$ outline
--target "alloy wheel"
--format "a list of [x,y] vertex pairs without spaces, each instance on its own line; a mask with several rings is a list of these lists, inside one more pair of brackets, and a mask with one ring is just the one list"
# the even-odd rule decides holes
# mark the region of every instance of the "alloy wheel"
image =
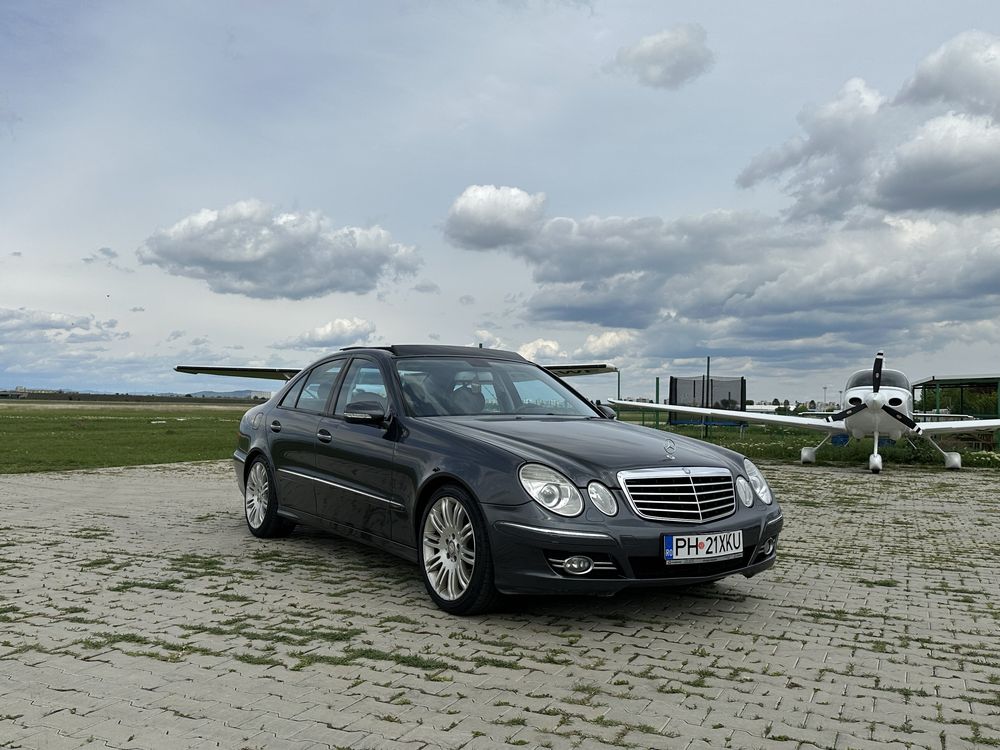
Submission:
[[245,497],[246,517],[249,525],[254,529],[260,528],[263,523],[267,511],[270,493],[270,488],[268,474],[266,468],[262,462],[258,461],[251,468],[246,484]]
[[463,595],[469,587],[476,561],[476,544],[474,528],[468,512],[456,498],[446,495],[438,499],[427,514],[422,533],[423,563],[428,581],[436,594],[447,601],[454,601]]

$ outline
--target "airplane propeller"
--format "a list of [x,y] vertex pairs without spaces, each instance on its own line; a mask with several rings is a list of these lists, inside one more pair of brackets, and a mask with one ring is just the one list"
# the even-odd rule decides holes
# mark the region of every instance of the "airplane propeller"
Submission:
[[[868,408],[867,403],[859,403],[830,416],[826,417],[826,421],[831,422],[839,421],[856,414]],[[873,366],[872,375],[873,393],[878,393],[880,386],[884,352],[880,351],[876,355]],[[901,416],[905,416],[900,413],[896,412]]]
[[[920,432],[918,424],[904,413],[886,404],[882,404],[877,407],[908,428]],[[884,353],[879,351],[875,358],[872,373],[872,383],[873,395],[879,392],[881,383]],[[863,402],[849,407],[826,418],[827,422],[836,422],[852,416],[868,408],[868,404]]]
[[920,428],[916,422],[905,414],[887,405],[882,405],[882,410],[887,413],[896,420],[910,429],[920,433]]
[[831,422],[838,421],[854,415],[868,408],[867,404],[861,403],[843,410],[833,415],[826,417],[826,421]]
[[884,355],[883,351],[877,352],[873,366],[872,376],[873,384],[873,393],[878,393],[880,388]]

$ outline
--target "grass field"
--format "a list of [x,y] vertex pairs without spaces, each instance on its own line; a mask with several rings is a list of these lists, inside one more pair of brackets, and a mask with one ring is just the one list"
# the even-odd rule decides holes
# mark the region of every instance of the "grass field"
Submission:
[[16,473],[221,459],[232,455],[239,421],[247,406],[230,407],[146,404],[120,405],[46,403],[42,404],[4,404],[0,411],[0,473]]
[[[247,407],[179,404],[108,404],[47,402],[32,404],[0,404],[0,473],[17,473],[222,459],[232,456],[239,419]],[[730,427],[713,427],[707,439],[753,458],[798,462],[800,447],[818,444],[822,436],[808,430],[752,425],[744,431]],[[915,449],[905,442],[881,449],[888,467],[895,463],[942,466],[940,455],[922,441],[916,441]],[[847,447],[824,446],[817,455],[818,463],[867,465],[871,439],[851,442]],[[964,466],[1000,468],[1000,453],[985,451],[967,451],[962,454]],[[654,426],[650,413],[622,412],[622,420]],[[669,431],[701,438],[700,426],[672,426]]]

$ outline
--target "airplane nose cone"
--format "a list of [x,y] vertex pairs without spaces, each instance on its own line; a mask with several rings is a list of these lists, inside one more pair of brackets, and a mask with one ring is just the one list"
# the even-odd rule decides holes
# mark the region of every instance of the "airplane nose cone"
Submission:
[[865,398],[865,403],[869,409],[878,410],[885,404],[885,400],[881,393],[870,393]]

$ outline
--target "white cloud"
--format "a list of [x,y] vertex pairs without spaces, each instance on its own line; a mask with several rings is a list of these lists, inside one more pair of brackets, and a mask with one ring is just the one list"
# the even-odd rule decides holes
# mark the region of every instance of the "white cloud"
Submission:
[[269,299],[299,299],[322,296],[334,292],[350,292],[361,294],[372,291],[382,280],[414,274],[421,262],[414,248],[394,242],[389,232],[378,226],[333,228],[326,217],[317,212],[281,212],[257,200],[247,200],[216,210],[204,209],[149,237],[136,252],[141,263],[156,265],[175,275],[206,280],[212,291]]
[[[803,225],[760,217],[715,213],[675,220],[606,218],[551,219],[536,240],[525,246],[507,246],[503,251],[528,262],[541,286],[527,304],[526,317],[532,322],[556,321],[602,325],[616,330],[590,336],[575,355],[610,356],[617,347],[675,357],[691,357],[706,353],[793,364],[804,346],[811,341],[817,357],[902,344],[921,327],[938,318],[969,322],[991,317],[1000,306],[1000,212],[954,219],[885,217],[836,226]],[[581,242],[580,226],[587,226],[587,242]],[[815,359],[802,359],[803,367],[815,364]]]
[[111,319],[101,321],[92,315],[72,315],[22,308],[0,308],[0,336],[5,344],[59,344],[104,341],[127,338],[129,333],[116,330],[119,321]]
[[873,168],[870,160],[882,136],[886,119],[879,117],[887,100],[859,77],[846,82],[834,99],[822,105],[804,108],[797,119],[806,135],[793,137],[777,148],[768,149],[753,159],[737,177],[737,185],[746,188],[768,179],[785,179],[784,189],[796,200],[789,214],[794,218],[816,215],[824,217],[840,217],[860,200],[865,181]]
[[974,30],[959,34],[945,43],[921,62],[912,78],[904,85],[896,100],[901,103],[922,103],[941,102],[959,106],[972,113],[1000,115],[1000,36]]
[[505,349],[506,345],[502,339],[487,329],[478,329],[474,331],[474,341],[468,344],[470,346],[477,346],[481,345],[485,348],[498,349]]
[[362,345],[369,342],[376,329],[375,324],[371,321],[355,317],[350,319],[344,318],[338,318],[292,339],[274,344],[278,348],[305,349],[323,349],[332,350],[351,345]]
[[413,290],[421,293],[430,294],[440,294],[441,290],[438,284],[429,280],[422,280],[413,286]]
[[877,181],[875,204],[893,210],[928,209],[938,208],[961,213],[973,213],[1000,208],[1000,130],[990,117],[949,114],[927,121],[912,139],[896,148]]
[[485,185],[471,185],[452,204],[445,225],[445,234],[454,245],[469,249],[488,249],[524,242],[536,233],[543,217],[546,197],[544,193],[530,194],[516,187]]
[[[737,184],[746,188],[774,179],[794,201],[786,214],[792,219],[838,220],[872,209],[898,211],[937,209],[966,213],[1000,208],[1000,181],[997,177],[998,129],[992,117],[1000,116],[1000,38],[980,32],[967,32],[954,37],[920,63],[915,73],[892,102],[859,78],[850,79],[832,101],[803,109],[798,119],[803,132],[755,157],[737,176]],[[942,112],[942,103],[955,108]]]
[[127,273],[134,273],[133,269],[121,266],[116,260],[119,257],[117,252],[108,247],[102,247],[89,255],[81,259],[87,265],[99,264],[109,268]]
[[530,342],[524,344],[517,349],[518,353],[525,358],[532,361],[547,360],[545,361],[561,358],[565,358],[566,354],[561,349],[558,341],[550,339],[538,338]]
[[468,295],[462,295],[458,300],[461,305],[465,306],[469,306],[474,304],[476,300],[474,296],[466,294]]
[[714,64],[714,55],[707,45],[707,34],[704,28],[697,24],[680,24],[653,35],[644,37],[633,45],[620,48],[608,69],[632,75],[640,84],[651,87],[675,90],[706,73]]
[[583,345],[574,352],[574,356],[608,356],[612,357],[621,356],[632,346],[636,339],[636,332],[628,330],[611,330],[598,334],[588,335]]

